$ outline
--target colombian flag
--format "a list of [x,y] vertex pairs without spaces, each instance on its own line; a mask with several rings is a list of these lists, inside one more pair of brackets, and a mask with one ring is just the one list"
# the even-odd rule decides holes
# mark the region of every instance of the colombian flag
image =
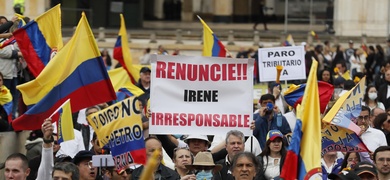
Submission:
[[122,68],[118,68],[108,71],[108,74],[112,83],[114,89],[116,93],[117,99],[117,101],[120,101],[128,97],[134,96],[138,96],[137,97],[143,94],[144,92],[139,88],[130,82],[129,79],[127,72],[121,67]]
[[4,110],[8,117],[8,121],[11,121],[12,119],[12,115],[11,117],[13,103],[12,100],[12,94],[11,94],[9,89],[5,86],[3,84],[0,88],[0,108],[2,107],[3,111]]
[[203,25],[203,56],[223,57],[226,57],[226,48],[209,27],[202,19],[198,16],[199,19]]
[[94,37],[84,13],[82,13],[81,19],[72,38],[47,66],[36,79],[27,83],[17,86],[22,94],[24,102],[28,105],[36,104],[12,123],[15,130],[28,130],[39,129],[44,119],[48,117],[61,105],[69,98],[72,102],[71,106],[72,112],[91,106],[116,99],[115,93],[105,67]]
[[30,22],[13,33],[14,36],[20,48],[20,50],[23,55],[32,74],[37,77],[48,63],[56,51],[60,50],[63,46],[61,27],[61,14],[60,3],[54,7]]
[[54,113],[52,116],[57,115],[59,118],[57,123],[58,127],[57,126],[58,138],[58,144],[59,144],[65,141],[72,140],[75,138],[74,135],[73,124],[71,108],[70,104],[70,100],[69,99],[63,103]]
[[294,40],[293,39],[291,34],[289,34],[286,39],[283,45],[286,46],[294,46],[295,44]]
[[[291,145],[289,146],[288,151],[280,177],[286,180],[307,180],[315,177],[320,178],[322,177],[321,162],[321,155],[320,153],[322,149],[321,138],[321,128],[320,105],[317,78],[317,70],[318,62],[313,61],[308,79],[301,106],[298,107],[297,114],[297,119],[296,126],[294,130]],[[305,108],[311,108],[309,110]]]
[[133,66],[132,58],[130,52],[130,48],[129,48],[127,35],[125,22],[122,14],[120,14],[121,21],[121,25],[116,43],[114,48],[113,55],[114,59],[118,60],[122,67],[127,71],[132,83],[135,84],[138,80],[140,77],[139,71],[136,70]]
[[[291,85],[286,91],[284,94],[284,98],[288,105],[289,105],[295,108],[299,104],[301,104],[304,93],[307,85],[306,84],[302,84],[300,85]],[[334,90],[334,86],[328,83],[320,81],[318,81],[318,87],[320,99],[320,112],[323,113],[326,109],[327,105],[329,102],[333,94]]]

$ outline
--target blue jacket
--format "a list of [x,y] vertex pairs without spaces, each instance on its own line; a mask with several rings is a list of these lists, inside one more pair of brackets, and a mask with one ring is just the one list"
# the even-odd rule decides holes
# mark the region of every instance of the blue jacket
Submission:
[[[269,116],[266,116],[262,117],[257,113],[253,115],[255,122],[255,128],[253,132],[253,136],[255,136],[259,142],[260,145],[263,150],[266,145],[266,137],[269,130],[278,130],[284,135],[292,132],[289,125],[285,117],[283,115],[282,118],[282,124],[279,128],[277,125],[276,113],[274,116],[271,122],[267,120]],[[270,129],[268,129],[269,125],[269,123],[271,123],[270,125]]]
[[[338,174],[341,170],[341,167],[343,160],[342,158],[338,158],[336,161],[335,165],[333,166],[331,174],[332,173]],[[329,175],[326,170],[323,164],[321,163],[323,178],[321,179],[326,180],[327,180]]]

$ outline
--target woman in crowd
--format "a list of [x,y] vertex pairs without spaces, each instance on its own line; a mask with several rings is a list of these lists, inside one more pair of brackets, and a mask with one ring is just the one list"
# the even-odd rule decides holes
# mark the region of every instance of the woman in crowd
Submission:
[[182,180],[186,180],[195,177],[195,175],[189,171],[186,167],[186,165],[191,165],[193,160],[191,153],[188,148],[176,148],[174,151],[172,160],[175,166],[175,169],[176,171],[180,176]]
[[10,128],[10,126],[8,122],[9,118],[12,111],[12,104],[13,106],[12,99],[12,95],[10,91],[4,84],[4,77],[2,73],[0,71],[0,132],[8,131]]
[[356,73],[361,72],[363,71],[365,63],[366,63],[366,58],[363,50],[361,49],[356,49],[354,53],[349,59],[349,61],[351,65],[351,75],[352,77],[355,76]]
[[374,47],[376,47],[375,62],[374,70],[375,74],[378,74],[379,73],[381,69],[380,69],[383,64],[385,61],[385,54],[383,48],[382,49],[381,45],[378,44]]
[[378,107],[384,110],[385,110],[383,103],[379,102],[377,98],[378,96],[377,90],[376,89],[374,85],[368,85],[368,87],[366,89],[363,99],[362,106],[368,106],[370,109],[371,110]]
[[325,69],[321,71],[320,72],[318,76],[318,80],[326,82],[333,85],[333,75],[332,77],[331,72],[329,69]]
[[373,120],[373,124],[374,128],[381,130],[385,135],[387,143],[388,145],[390,142],[390,116],[388,116],[389,110],[385,113],[382,113],[377,115],[375,119]]
[[349,152],[345,154],[344,159],[341,166],[341,170],[345,170],[343,169],[346,168],[353,169],[354,165],[355,165],[360,162],[361,162],[359,153],[355,152]]
[[259,168],[259,163],[255,156],[253,153],[247,152],[242,152],[235,155],[232,161],[231,171],[233,176],[235,180],[248,180],[254,179],[256,175]]
[[256,177],[260,180],[269,180],[279,176],[287,153],[286,146],[286,144],[283,140],[283,135],[280,131],[276,130],[272,130],[268,132],[267,137],[266,146],[258,157],[258,158],[260,165],[260,171]]
[[108,71],[109,70],[110,70],[112,63],[111,56],[109,54],[107,49],[104,49],[101,53],[103,60],[104,63]]

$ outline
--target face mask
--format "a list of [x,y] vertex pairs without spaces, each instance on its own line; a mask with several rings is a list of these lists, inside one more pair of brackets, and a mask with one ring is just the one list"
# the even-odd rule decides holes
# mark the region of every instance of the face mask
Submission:
[[199,172],[196,174],[196,180],[211,180],[213,177],[212,171],[211,170],[207,171],[203,170]]
[[377,93],[369,93],[368,95],[369,99],[374,100],[377,98]]

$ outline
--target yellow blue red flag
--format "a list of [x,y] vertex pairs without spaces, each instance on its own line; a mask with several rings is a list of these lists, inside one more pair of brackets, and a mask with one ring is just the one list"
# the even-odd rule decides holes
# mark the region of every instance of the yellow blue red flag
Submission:
[[83,14],[72,38],[54,58],[36,79],[27,83],[17,86],[22,94],[24,102],[28,105],[33,105],[26,113],[13,121],[13,126],[15,130],[28,130],[41,129],[40,124],[69,98],[72,102],[71,107],[73,113],[81,109],[101,103],[115,100],[116,96],[95,40],[94,36],[84,13]]
[[60,50],[63,46],[61,27],[61,14],[60,3],[54,7],[38,17],[27,24],[21,27],[13,33],[13,35],[19,46],[21,52],[28,65],[29,69],[34,76],[37,77],[48,63],[55,53]]
[[126,27],[123,15],[121,13],[120,16],[121,24],[117,40],[113,51],[113,55],[114,59],[118,60],[119,62],[122,66],[127,72],[130,77],[131,82],[134,84],[138,81],[140,77],[140,73],[133,67],[133,63],[128,42]]
[[[321,161],[321,129],[320,106],[317,78],[317,70],[318,62],[313,61],[301,105],[297,108],[297,122],[293,134],[292,141],[288,149],[288,151],[280,177],[286,180],[296,180],[294,179],[303,180],[310,179],[314,177],[322,178]],[[305,109],[310,107],[310,110]]]
[[198,17],[200,21],[203,25],[203,56],[223,57],[226,57],[226,53],[227,53],[225,46],[222,43],[213,32],[205,22],[198,16]]
[[70,103],[70,99],[69,99],[63,103],[51,116],[52,117],[56,115],[57,117],[58,115],[57,126],[58,144],[59,144],[65,141],[72,140],[75,138],[74,135],[73,124],[71,107]]

